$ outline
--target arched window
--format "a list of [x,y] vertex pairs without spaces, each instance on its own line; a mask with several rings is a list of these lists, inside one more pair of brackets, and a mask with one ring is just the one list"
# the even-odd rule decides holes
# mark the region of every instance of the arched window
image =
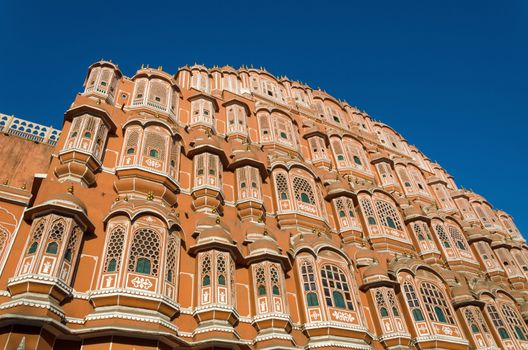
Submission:
[[498,312],[497,308],[492,304],[488,303],[486,307],[487,312],[491,319],[494,326],[497,330],[501,339],[510,339],[510,336],[502,319]]
[[31,239],[31,243],[29,246],[27,254],[29,255],[33,254],[37,251],[39,243],[43,234],[45,227],[46,220],[45,219],[41,219],[40,221],[34,223],[34,227]]
[[118,226],[112,230],[109,236],[106,251],[104,272],[114,272],[119,271],[124,244],[125,230],[122,226]]
[[448,229],[448,230],[454,242],[456,242],[457,247],[461,250],[467,251],[469,250],[467,246],[464,238],[459,230],[455,227],[449,224]]
[[259,296],[263,296],[266,295],[266,283],[265,272],[263,267],[259,266],[256,271],[256,281],[258,293]]
[[445,231],[443,226],[439,224],[438,223],[435,227],[438,237],[442,243],[445,248],[451,248],[450,240],[449,239],[446,232]]
[[135,272],[140,273],[146,274],[150,274],[151,272],[151,263],[149,259],[145,258],[138,258],[137,260]]
[[321,267],[321,275],[324,293],[327,306],[347,309],[350,310],[354,310],[351,293],[345,274],[341,269],[334,265],[326,264]]
[[69,239],[67,244],[66,249],[64,256],[65,261],[71,263],[72,261],[73,255],[75,251],[76,253],[77,248],[77,244],[81,234],[80,229],[79,227],[75,227],[72,232]]
[[166,281],[172,284],[174,277],[175,272],[176,274],[177,264],[177,253],[178,243],[175,232],[171,232],[169,236],[167,248],[166,264],[165,268],[166,272]]
[[165,158],[165,154],[167,143],[165,138],[160,134],[156,132],[145,132],[144,145],[143,152],[144,156],[148,156],[154,158],[158,158],[164,160]]
[[353,157],[355,163],[359,165],[362,165],[362,163],[359,157],[355,155]]
[[58,244],[55,242],[50,242],[47,247],[46,249],[46,253],[52,254],[56,254],[58,250]]
[[151,149],[149,152],[149,156],[154,158],[158,158],[159,156],[159,151],[155,149]]
[[517,313],[511,306],[504,304],[502,307],[502,311],[510,327],[510,328],[514,330],[514,334],[518,340],[525,341],[528,339],[528,335],[526,331],[526,327],[520,319]]
[[158,276],[159,268],[160,246],[160,237],[158,233],[151,229],[143,228],[134,233],[130,251],[128,266],[128,271],[149,274],[154,276]]
[[389,316],[388,309],[387,311],[387,306],[385,300],[382,290],[380,290],[378,289],[375,294],[375,299],[377,306],[379,312],[381,317],[385,317]]
[[389,289],[387,292],[388,303],[392,311],[392,313],[394,317],[398,317],[399,315],[398,307],[396,302],[396,298],[393,290]]
[[307,204],[314,205],[316,204],[314,191],[312,185],[305,179],[297,176],[293,178],[293,187],[295,195],[297,200]]
[[37,251],[38,247],[38,243],[37,242],[33,242],[30,246],[28,250],[28,254],[33,254]]
[[217,257],[217,276],[218,284],[221,285],[226,285],[226,275],[227,271],[226,268],[227,268],[225,256],[219,255]]
[[312,265],[309,261],[305,260],[301,263],[301,272],[303,288],[306,298],[307,306],[311,307],[312,306],[318,306],[319,304],[318,300],[316,283],[314,270]]
[[202,285],[203,287],[208,286],[211,284],[211,258],[209,254],[207,254],[203,256],[201,263],[201,267]]
[[447,303],[445,295],[434,285],[428,282],[422,282],[420,286],[420,291],[422,295],[423,301],[427,311],[429,318],[433,321],[441,322],[442,323],[455,324],[453,317]]
[[281,294],[280,289],[280,280],[279,273],[276,267],[271,265],[270,270],[270,276],[272,288],[272,294],[277,296]]
[[401,231],[404,230],[400,222],[398,214],[396,210],[393,205],[385,201],[381,200],[376,200],[375,205],[377,213],[382,225],[391,228]]
[[46,247],[46,253],[51,254],[57,254],[58,250],[59,244],[62,240],[64,232],[65,227],[63,222],[62,221],[58,221],[53,224],[53,225],[49,233],[48,239],[48,243]]
[[139,134],[139,129],[136,128],[129,131],[127,129],[127,138],[125,146],[127,155],[131,155],[136,154],[136,150],[138,146],[139,142],[140,132]]
[[278,173],[275,177],[276,184],[278,195],[278,196],[281,200],[285,200],[289,199],[289,192],[287,179],[285,175],[281,173]]
[[416,322],[424,321],[424,317],[421,308],[420,303],[415,290],[414,286],[409,282],[405,282],[403,287],[407,303],[413,317]]

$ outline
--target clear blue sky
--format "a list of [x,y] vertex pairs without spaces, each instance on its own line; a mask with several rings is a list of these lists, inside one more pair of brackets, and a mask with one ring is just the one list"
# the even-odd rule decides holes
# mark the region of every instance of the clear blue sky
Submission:
[[179,66],[198,62],[208,66],[229,64],[236,67],[245,64],[266,67],[270,72],[306,82],[367,111],[371,116],[392,126],[432,159],[437,161],[453,174],[458,184],[472,189],[486,197],[495,207],[504,209],[513,215],[521,231],[528,236],[528,219],[525,199],[528,195],[526,144],[528,89],[528,1],[461,1],[297,1],[230,2],[226,1],[172,1],[162,5],[151,2],[72,1],[62,4],[55,1],[24,1],[2,0],[0,4],[0,112],[59,126],[64,112],[81,89],[88,65],[101,58],[111,59],[120,66],[125,75],[131,76],[141,64],[162,65],[167,72],[175,73]]

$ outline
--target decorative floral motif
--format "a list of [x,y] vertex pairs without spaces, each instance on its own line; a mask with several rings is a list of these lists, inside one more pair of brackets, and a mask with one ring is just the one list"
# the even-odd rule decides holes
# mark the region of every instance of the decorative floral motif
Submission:
[[152,284],[150,280],[142,277],[136,277],[132,280],[132,284],[133,284],[135,288],[146,289],[150,289],[152,286]]

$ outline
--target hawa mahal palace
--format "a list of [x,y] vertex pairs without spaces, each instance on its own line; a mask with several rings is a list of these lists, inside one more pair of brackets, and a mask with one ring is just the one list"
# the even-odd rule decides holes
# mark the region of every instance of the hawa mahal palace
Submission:
[[89,67],[83,90],[65,112],[61,130],[0,114],[0,277],[0,349],[138,349],[342,350],[465,349],[505,350],[528,349],[528,246],[508,213],[494,208],[483,196],[457,186],[452,176],[391,128],[345,102],[286,77],[275,77],[263,69],[222,67],[184,66],[174,76],[158,68],[143,67],[129,78],[112,61],[98,61]]

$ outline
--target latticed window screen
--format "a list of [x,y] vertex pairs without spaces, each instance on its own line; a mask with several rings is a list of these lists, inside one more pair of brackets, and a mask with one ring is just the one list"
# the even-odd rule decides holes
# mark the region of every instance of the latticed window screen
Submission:
[[212,272],[211,258],[210,254],[207,253],[202,256],[201,263],[201,275],[202,281],[201,279],[202,286],[209,286],[211,283],[211,270]]
[[367,218],[367,223],[370,225],[376,224],[376,221],[373,208],[370,200],[366,198],[361,198],[360,201],[361,206],[366,218]]
[[70,132],[70,137],[73,138],[74,138],[79,135],[78,134],[83,118],[81,117],[80,119],[79,117],[74,119],[73,118],[72,125]]
[[196,175],[199,176],[203,176],[205,171],[205,160],[206,154],[200,154],[195,157],[196,165]]
[[145,94],[146,84],[146,79],[143,79],[136,81],[136,95],[133,97],[136,99],[141,99],[143,98]]
[[270,132],[269,115],[260,115],[259,118],[260,129],[261,135],[267,135],[269,138]]
[[478,323],[479,323],[481,330],[485,332],[485,333],[489,333],[489,330],[486,322],[484,319],[481,309],[480,309],[476,307],[472,307],[475,318]]
[[464,250],[468,251],[469,249],[466,242],[465,238],[462,235],[459,229],[454,226],[450,225],[448,225],[448,230],[453,240],[456,244],[458,248]]
[[286,176],[282,173],[278,173],[275,177],[277,189],[277,194],[279,199],[281,200],[285,200],[289,199],[289,193],[288,184]]
[[491,304],[487,304],[486,308],[489,315],[495,328],[496,328],[499,334],[501,339],[509,339],[510,337],[509,332],[508,332],[504,323],[495,305]]
[[352,299],[351,290],[348,284],[345,274],[341,269],[334,265],[326,264],[321,267],[321,274],[322,282],[326,304],[331,307],[343,308],[350,310],[354,310]]
[[407,188],[412,187],[412,183],[405,169],[399,169],[398,172],[403,183],[405,188]]
[[312,263],[307,260],[303,260],[300,265],[301,267],[301,273],[303,286],[303,290],[305,294],[307,302],[307,306],[319,306],[318,297],[316,293],[317,291],[316,280],[314,270]]
[[414,286],[409,282],[405,282],[403,288],[405,295],[406,300],[409,308],[413,317],[414,321],[424,321],[424,317],[421,308],[420,303],[415,290]]
[[104,272],[114,272],[119,271],[120,267],[122,254],[124,246],[125,230],[122,226],[118,226],[111,231],[108,241],[106,250],[106,254],[104,268]]
[[[131,130],[128,135],[128,137],[126,143],[126,148],[125,153],[130,154],[135,153],[138,146],[139,140],[139,135],[140,135],[138,130]],[[130,151],[128,150],[132,149],[135,151]]]
[[435,230],[440,240],[445,248],[451,248],[451,244],[443,225],[439,224],[438,224],[436,225],[435,226]]
[[468,325],[472,333],[481,333],[483,332],[488,333],[488,329],[484,321],[481,313],[479,308],[474,307],[467,307],[464,311],[464,315]]
[[226,285],[227,264],[225,256],[221,254],[220,253],[217,257],[216,261],[217,265],[216,267],[217,275],[217,281],[219,285]]
[[150,83],[149,92],[149,100],[158,104],[160,104],[166,107],[168,101],[167,94],[168,91],[167,86],[166,87],[163,83],[155,81],[151,81]]
[[280,281],[279,272],[277,267],[273,265],[270,268],[270,281],[272,289],[272,294],[275,295],[279,295],[281,294]]
[[66,251],[64,257],[66,261],[71,262],[72,262],[73,255],[76,251],[77,250],[77,246],[79,242],[81,234],[81,231],[79,227],[75,227],[72,232],[69,239],[66,247]]
[[96,118],[89,116],[88,117],[84,117],[86,118],[85,129],[84,128],[85,133],[88,132],[90,132],[93,136],[93,134],[95,130],[96,120],[97,122]]
[[175,233],[171,233],[168,240],[167,251],[165,271],[165,277],[166,281],[170,282],[174,282],[175,278],[177,258],[177,253],[178,244],[177,239]]
[[65,227],[63,221],[56,221],[52,226],[52,227],[49,234],[48,241],[59,242],[61,243],[64,232]]
[[162,136],[157,133],[151,132],[145,132],[145,139],[143,149],[143,154],[146,156],[152,156],[151,150],[156,150],[160,156],[158,158],[162,160],[165,159],[166,143],[166,139]]
[[422,282],[420,286],[420,291],[422,295],[423,301],[430,319],[434,321],[451,324],[455,324],[455,323],[450,310],[447,304],[445,295],[434,285],[428,282]]
[[92,87],[95,84],[98,73],[99,75],[100,69],[98,66],[97,68],[95,68],[91,71],[88,79],[87,84],[88,87]]
[[293,177],[293,187],[295,195],[297,201],[300,201],[308,204],[315,205],[316,203],[314,191],[312,185],[305,179],[301,177]]
[[388,300],[388,304],[392,313],[392,315],[396,317],[399,316],[398,306],[396,301],[396,297],[394,292],[392,289],[388,289],[386,292],[387,300]]
[[382,225],[396,229],[402,231],[403,229],[397,212],[393,205],[385,201],[379,200],[375,200],[375,204],[378,216],[380,219]]
[[337,160],[345,160],[343,149],[342,145],[340,140],[333,140],[331,144]]
[[0,258],[1,258],[6,247],[8,241],[9,235],[7,231],[3,229],[0,229]]
[[159,263],[161,243],[159,234],[155,231],[151,229],[143,228],[134,233],[130,251],[130,255],[128,265],[128,272],[136,272],[138,269],[138,261],[148,261],[150,268],[146,270],[144,266],[142,271],[146,271],[150,270],[150,275],[157,276],[159,271]]
[[215,176],[218,174],[217,163],[217,159],[215,155],[209,155],[208,158],[208,174],[211,175]]
[[258,266],[256,269],[255,277],[256,283],[257,293],[259,296],[263,296],[267,294],[266,285],[266,278],[265,271],[263,266]]
[[238,184],[239,188],[243,189],[248,187],[247,170],[248,170],[247,167],[241,167],[243,168],[239,168],[235,171],[238,173]]
[[430,235],[428,231],[429,231],[426,225],[424,225],[421,223],[415,222],[412,226],[415,233],[416,233],[418,241],[423,241],[425,240],[430,241],[432,240]]
[[375,297],[376,305],[381,317],[385,317],[389,316],[388,310],[387,307],[383,293],[379,288],[375,293]]
[[33,231],[33,232],[29,249],[28,253],[32,254],[33,253],[35,252],[42,237],[45,227],[46,221],[45,219],[41,219],[36,225]]
[[105,86],[109,85],[111,77],[111,71],[107,69],[103,69],[102,71],[100,83],[99,85]]
[[179,162],[180,146],[178,142],[174,141],[173,140],[170,153],[171,165],[172,167],[177,168],[178,168]]
[[526,331],[525,325],[523,323],[520,319],[517,313],[511,306],[504,304],[502,307],[502,311],[510,327],[514,332],[517,339],[524,341],[528,340],[528,335]]

